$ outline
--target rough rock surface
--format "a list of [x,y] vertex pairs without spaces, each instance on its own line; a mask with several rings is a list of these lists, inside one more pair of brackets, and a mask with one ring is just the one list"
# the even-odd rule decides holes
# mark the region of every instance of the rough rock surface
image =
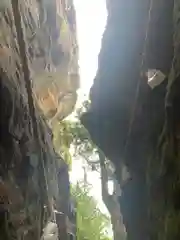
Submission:
[[[76,23],[74,6],[72,2],[61,1],[51,0],[53,1],[39,0],[19,0],[21,7],[21,15],[24,28],[25,37],[27,44],[27,49],[33,82],[33,89],[39,106],[46,118],[51,119],[55,117],[61,120],[72,112],[76,103],[77,97],[76,91],[79,87],[78,47],[76,37]],[[18,47],[11,4],[9,0],[1,6],[0,11],[1,18],[0,23],[1,28],[0,35],[0,62],[1,66],[8,75],[10,79],[17,79],[17,83],[20,74],[21,62],[19,58]]]
[[[53,147],[51,130],[48,125],[45,118],[41,113],[36,96],[36,89],[31,89],[34,102],[30,104],[25,83],[29,79],[24,79],[24,73],[22,70],[22,63],[14,20],[10,1],[6,1],[4,5],[0,5],[0,23],[1,27],[0,32],[0,94],[1,109],[0,128],[0,238],[4,240],[20,239],[31,240],[39,240],[43,229],[47,222],[55,220],[54,209],[58,212],[62,212],[60,220],[56,219],[60,231],[59,232],[60,237],[65,240],[69,231],[72,231],[66,224],[67,217],[74,225],[75,221],[71,221],[71,217],[72,213],[69,206],[70,202],[69,180],[68,169],[61,156],[57,155]],[[38,36],[40,30],[44,30],[38,28],[42,14],[40,8],[42,1],[29,0],[25,1],[20,1],[20,11],[24,28],[25,38],[28,48],[25,55],[29,61],[29,66],[34,82],[36,73],[33,67],[33,62],[40,59],[38,54],[42,48],[50,51],[45,41],[43,46]],[[53,60],[44,53],[40,55],[44,63]],[[38,134],[33,133],[34,120],[37,127]],[[31,108],[35,107],[35,118],[33,118]],[[77,85],[73,83],[74,85],[72,92],[76,91]],[[49,85],[45,83],[43,84],[49,88]],[[70,112],[66,111],[68,115],[72,110],[72,106]],[[47,40],[44,36],[44,41]],[[76,60],[73,61],[77,64]]]
[[[117,177],[122,187],[122,194],[119,200],[127,232],[127,240],[166,239],[179,239],[180,235],[179,226],[179,185],[178,181],[179,175],[179,126],[180,118],[178,104],[180,99],[179,76],[180,66],[179,61],[180,57],[179,46],[180,41],[179,34],[179,12],[180,0],[171,1],[160,0],[156,1],[132,0],[113,0],[108,2],[108,19],[106,29],[102,41],[102,45],[100,53],[98,70],[90,93],[91,105],[90,110],[82,116],[82,122],[89,132],[93,140],[97,145],[115,165]],[[152,90],[147,83],[146,73],[148,69],[156,69],[162,71],[166,76],[166,80],[161,84]],[[123,163],[127,166],[131,178],[123,183],[121,173]]]

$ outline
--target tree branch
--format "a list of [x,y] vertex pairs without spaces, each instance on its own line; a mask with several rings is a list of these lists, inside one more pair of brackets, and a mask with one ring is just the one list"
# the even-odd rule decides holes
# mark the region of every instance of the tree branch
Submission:
[[105,204],[111,216],[111,221],[113,230],[114,240],[125,239],[124,237],[125,235],[123,223],[120,211],[120,208],[119,203],[117,197],[117,187],[115,181],[114,182],[115,190],[112,196],[108,192],[108,184],[107,186],[108,180],[108,175],[105,162],[106,161],[105,156],[99,149],[100,168],[101,172],[101,179],[102,195],[103,201]]
[[101,150],[98,151],[100,163],[101,182],[102,196],[102,198],[107,208],[110,213],[112,212],[111,204],[111,200],[112,196],[108,193],[108,178],[105,162],[105,156]]

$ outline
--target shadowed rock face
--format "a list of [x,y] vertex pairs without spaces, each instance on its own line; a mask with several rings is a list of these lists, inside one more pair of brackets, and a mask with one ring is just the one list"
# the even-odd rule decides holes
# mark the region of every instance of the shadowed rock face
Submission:
[[[32,239],[39,240],[39,232],[41,231],[40,216],[44,214],[43,220],[45,225],[52,216],[52,210],[50,207],[50,200],[54,198],[57,208],[57,210],[64,213],[64,219],[72,214],[69,210],[70,200],[70,185],[68,171],[68,167],[60,156],[54,152],[52,137],[52,133],[44,119],[37,114],[37,121],[39,132],[40,148],[36,149],[37,142],[31,133],[32,120],[27,109],[27,103],[22,96],[18,92],[8,88],[5,83],[10,80],[5,75],[1,73],[0,78],[0,96],[1,102],[5,108],[1,108],[0,129],[0,235],[4,240],[24,238],[26,240]],[[44,166],[44,171],[40,168],[39,164],[40,156],[43,156]],[[44,172],[46,173],[46,182],[44,179]],[[48,213],[45,213],[44,207],[45,205]],[[72,224],[76,224],[74,220]],[[66,224],[64,228],[68,228]],[[7,230],[7,223],[8,225],[8,233]],[[23,229],[21,228],[23,224]],[[42,155],[39,152],[41,151]]]
[[[162,112],[158,114],[163,115],[163,102],[165,94],[165,82],[153,92],[147,84],[147,79],[140,74],[140,69],[143,71],[149,68],[159,69],[168,74],[171,65],[172,49],[172,19],[172,13],[173,1],[169,1],[167,5],[164,1],[157,1],[161,8],[153,7],[152,12],[154,17],[150,22],[147,43],[145,62],[145,66],[141,69],[143,47],[146,33],[147,20],[149,8],[149,1],[144,1],[140,0],[134,1],[117,1],[113,0],[106,28],[102,42],[102,46],[99,57],[99,65],[97,75],[95,79],[90,93],[91,103],[91,108],[89,112],[82,117],[82,122],[90,132],[94,140],[97,144],[106,154],[112,160],[118,158],[122,155],[126,140],[127,134],[134,105],[138,82],[141,81],[138,102],[138,106],[136,119],[142,122],[138,126],[138,121],[136,120],[136,128],[139,136],[147,129],[147,125],[145,119],[151,118],[155,121],[153,113],[158,106],[155,104],[160,104]],[[146,116],[144,111],[147,111],[148,116]],[[168,24],[168,28],[165,27],[165,23]],[[161,36],[168,36],[165,39]],[[165,52],[167,57],[163,57]],[[161,102],[157,101],[158,97]],[[148,123],[151,124],[151,119]],[[160,28],[161,35],[159,33]]]
[[[116,168],[117,179],[121,180],[120,161],[123,159],[131,175],[132,180],[123,186],[120,202],[125,224],[128,232],[128,239],[137,240],[141,240],[151,239],[151,225],[149,222],[149,186],[147,182],[147,176],[149,173],[149,159],[157,153],[157,144],[162,131],[165,119],[165,100],[167,79],[153,90],[149,87],[144,73],[149,69],[158,69],[168,76],[171,68],[173,52],[173,43],[172,39],[173,29],[173,7],[174,1],[164,1],[166,0],[153,1],[150,21],[148,18],[150,7],[150,1],[137,0],[135,1],[116,0],[109,1],[108,8],[109,14],[106,29],[102,41],[102,45],[99,57],[99,64],[97,74],[90,92],[91,106],[88,112],[83,115],[81,119],[82,123],[88,130],[94,143],[102,150],[108,158],[112,160]],[[144,44],[145,46],[145,57],[141,58],[144,52]],[[146,37],[147,25],[148,29],[147,40]],[[133,124],[131,124],[133,114]]]
[[[12,239],[39,240],[44,226],[53,216],[52,203],[54,198],[56,204],[64,214],[64,219],[70,215],[68,210],[70,199],[69,178],[67,169],[61,169],[64,162],[62,158],[55,153],[53,144],[52,133],[45,119],[39,111],[37,99],[36,98],[40,90],[42,101],[52,111],[46,111],[51,117],[55,115],[59,106],[60,94],[66,97],[69,96],[68,100],[63,98],[63,117],[71,113],[76,102],[76,91],[79,85],[77,57],[78,51],[72,56],[74,77],[70,78],[73,82],[69,84],[69,54],[73,49],[76,44],[76,32],[75,27],[72,31],[73,37],[68,50],[68,54],[62,54],[62,47],[59,43],[59,38],[62,39],[62,32],[59,27],[61,19],[57,20],[58,15],[56,6],[60,1],[39,1],[34,0],[30,1],[21,1],[20,8],[16,8],[16,16],[19,9],[23,27],[28,51],[24,53],[28,59],[30,74],[32,77],[34,88],[28,92],[32,95],[34,101],[30,101],[27,92],[25,81],[29,81],[28,77],[24,78],[28,71],[24,74],[22,65],[25,58],[20,56],[18,43],[22,44],[22,39],[18,41],[15,29],[14,17],[12,11],[11,4],[0,4],[0,13],[1,17],[0,22],[1,27],[0,46],[0,100],[1,104],[0,133],[0,239],[7,240]],[[50,65],[58,68],[59,72],[55,76],[45,71],[45,63],[51,71]],[[42,13],[43,7],[46,13],[46,19],[43,19]],[[57,170],[61,171],[59,175],[61,187],[57,177]],[[69,36],[69,26],[65,35],[64,39]],[[36,134],[33,134],[32,127],[35,127]],[[20,21],[16,28],[21,29]],[[62,225],[66,228],[62,231],[66,232],[67,225]],[[52,84],[57,83],[54,90]],[[71,97],[67,94],[72,91]],[[75,19],[71,19],[75,23]]]

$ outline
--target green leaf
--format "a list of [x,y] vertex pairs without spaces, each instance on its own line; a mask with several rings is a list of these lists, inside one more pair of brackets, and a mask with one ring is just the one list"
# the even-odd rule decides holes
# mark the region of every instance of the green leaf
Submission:
[[110,225],[110,221],[109,217],[102,213],[98,207],[97,208],[97,203],[95,199],[91,196],[89,194],[89,190],[90,190],[88,186],[84,187],[85,186],[80,186],[80,184],[76,184],[78,185],[72,187],[72,193],[76,200],[77,204],[77,223],[78,235],[77,240],[81,240],[85,239],[90,240],[110,240],[106,233],[106,229],[108,229]]

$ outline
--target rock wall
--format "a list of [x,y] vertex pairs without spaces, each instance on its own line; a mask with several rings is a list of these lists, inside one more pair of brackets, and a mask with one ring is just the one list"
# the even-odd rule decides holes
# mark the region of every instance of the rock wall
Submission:
[[[53,147],[52,134],[51,130],[44,116],[40,110],[39,99],[36,92],[38,84],[37,74],[42,77],[42,74],[50,74],[51,68],[47,72],[44,66],[38,65],[41,61],[48,64],[52,67],[54,64],[50,56],[41,50],[51,50],[46,42],[48,35],[53,38],[57,30],[51,29],[52,36],[48,34],[42,29],[44,17],[44,6],[41,1],[29,0],[31,1],[20,1],[20,10],[25,38],[28,47],[25,56],[29,64],[29,71],[32,77],[33,86],[30,90],[33,101],[30,105],[26,82],[30,80],[24,78],[23,65],[19,47],[12,8],[10,1],[4,2],[0,9],[0,22],[1,26],[0,43],[0,96],[1,108],[0,131],[0,227],[0,236],[3,240],[22,239],[28,240],[35,239],[39,240],[42,234],[42,230],[49,221],[55,221],[54,209],[63,216],[62,221],[57,223],[60,230],[59,237],[63,239],[68,239],[68,232],[73,232],[68,227],[66,222],[67,218],[74,225],[77,223],[71,219],[72,212],[69,207],[70,203],[69,180],[68,169],[61,156],[57,155]],[[65,95],[70,92],[75,94],[78,84],[69,84],[68,79],[65,78],[63,84],[56,79],[56,83],[60,86],[67,86],[61,89],[61,93]],[[53,81],[45,81],[48,79],[43,79],[44,81],[40,87],[44,86],[44,91],[48,91],[52,93],[49,89],[53,86]],[[70,109],[64,100],[64,105],[68,109],[63,116],[64,117],[71,112],[76,100],[74,97]],[[33,131],[34,123],[37,127],[37,134]],[[42,40],[41,33],[44,33],[43,45],[40,40]],[[35,110],[35,116],[32,116],[32,106]],[[36,70],[34,67],[35,61],[39,67]],[[78,69],[75,56],[74,63]],[[56,108],[60,107],[58,102]],[[55,21],[57,15],[55,11]],[[73,72],[74,75],[79,73]],[[67,77],[66,74],[62,77]],[[58,88],[56,92],[58,95]]]
[[[35,73],[34,79],[35,83],[35,91],[41,108],[48,119],[56,118],[61,120],[67,116],[73,111],[77,98],[76,90],[79,88],[79,79],[78,56],[78,48],[76,36],[76,21],[75,10],[72,2],[60,1],[50,1],[42,0],[42,10],[44,14],[44,18],[40,22],[41,30],[38,39],[41,43],[42,54],[46,56],[49,60],[40,70],[38,65],[39,59],[37,58],[33,66]],[[48,71],[44,71],[44,67],[50,70]],[[43,41],[46,37],[47,42]],[[48,46],[48,51],[46,50]]]
[[[33,81],[34,93],[42,113],[49,119],[55,118],[62,119],[67,116],[73,111],[77,98],[76,90],[79,88],[78,48],[76,36],[76,27],[75,10],[72,2],[66,3],[63,4],[61,1],[31,0],[22,1],[20,0],[21,12],[27,46],[28,57]],[[19,59],[17,42],[13,16],[10,1],[6,1],[8,2],[2,6],[0,11],[1,17],[1,36],[0,40],[1,44],[1,49],[0,60],[2,68],[9,74],[9,78],[13,79],[17,78],[17,82],[20,74],[19,71],[21,67],[20,64],[21,60]]]
[[[140,0],[132,1],[123,1],[113,0],[108,2],[108,19],[106,29],[102,41],[102,45],[100,53],[98,70],[90,93],[91,105],[90,110],[82,116],[82,122],[89,131],[93,141],[103,150],[106,155],[115,165],[117,178],[121,184],[122,194],[119,200],[127,233],[127,239],[133,240],[160,239],[179,239],[179,210],[177,210],[174,194],[179,200],[178,173],[177,168],[179,156],[178,124],[179,120],[179,110],[177,106],[180,94],[179,89],[179,41],[179,1],[166,1],[162,0],[156,1],[144,1]],[[149,69],[158,69],[166,75],[166,79],[158,86],[152,90],[149,86],[146,73]],[[125,183],[122,178],[122,167],[125,164],[130,174],[130,178]]]

